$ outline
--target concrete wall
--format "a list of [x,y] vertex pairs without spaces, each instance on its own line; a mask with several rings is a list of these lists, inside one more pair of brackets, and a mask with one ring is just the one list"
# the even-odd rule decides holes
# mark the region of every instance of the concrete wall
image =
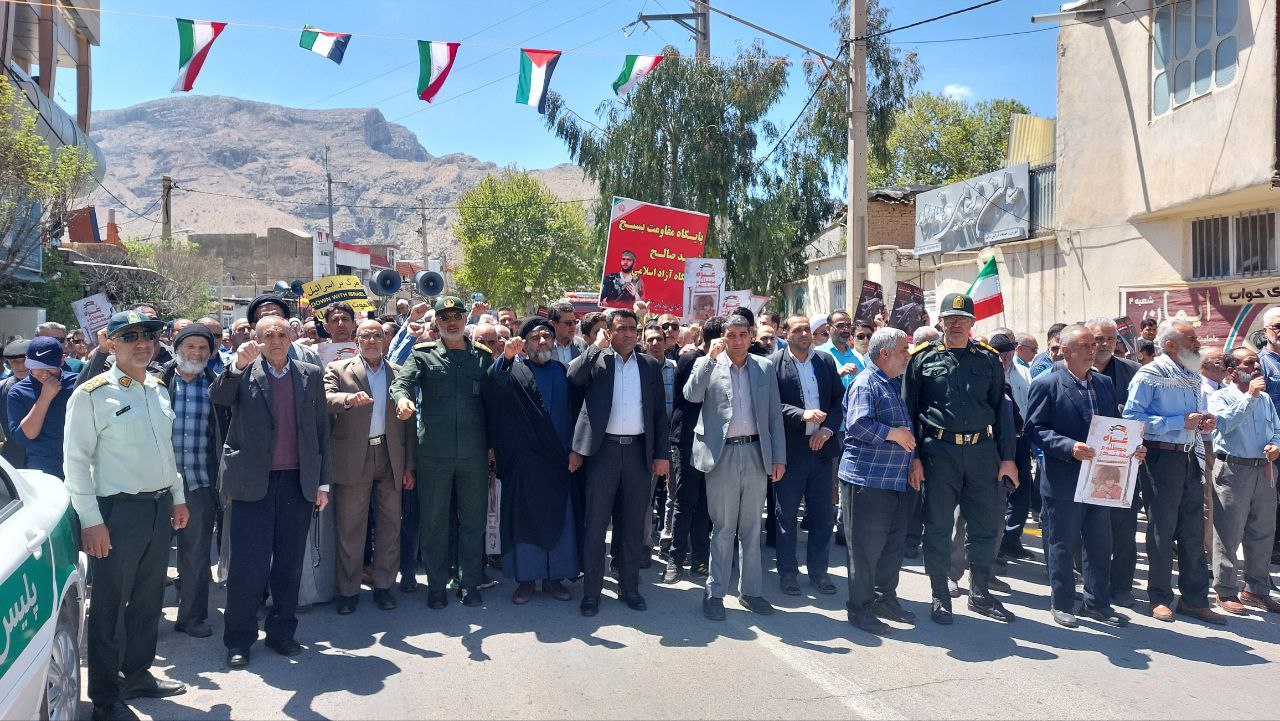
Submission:
[[313,243],[310,235],[281,228],[269,228],[265,237],[253,233],[195,234],[188,236],[190,241],[199,245],[200,252],[223,260],[229,284],[271,286],[278,280],[312,279],[312,262]]

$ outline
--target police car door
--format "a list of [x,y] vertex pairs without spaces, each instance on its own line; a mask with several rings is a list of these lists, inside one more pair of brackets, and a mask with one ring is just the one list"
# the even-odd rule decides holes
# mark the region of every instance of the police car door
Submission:
[[11,467],[4,463],[0,470],[0,625],[0,718],[34,718],[43,699],[44,669],[54,629],[53,619],[58,609],[49,528],[29,484],[18,484],[10,477]]

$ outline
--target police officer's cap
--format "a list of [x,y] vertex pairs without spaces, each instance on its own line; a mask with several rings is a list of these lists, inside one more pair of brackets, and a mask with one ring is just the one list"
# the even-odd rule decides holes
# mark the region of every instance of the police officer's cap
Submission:
[[974,302],[969,296],[959,293],[951,293],[944,296],[940,309],[939,317],[943,318],[951,316],[962,316],[970,318],[975,318],[974,311]]
[[435,301],[434,310],[437,313],[448,310],[457,310],[465,312],[466,308],[464,303],[460,298],[453,296],[441,296]]
[[134,310],[116,312],[110,319],[107,326],[107,335],[112,338],[118,333],[126,329],[133,329],[145,331],[160,331],[164,326],[164,322],[157,319],[152,319]]
[[28,348],[30,344],[30,340],[23,339],[13,341],[5,345],[3,349],[3,358],[25,358]]

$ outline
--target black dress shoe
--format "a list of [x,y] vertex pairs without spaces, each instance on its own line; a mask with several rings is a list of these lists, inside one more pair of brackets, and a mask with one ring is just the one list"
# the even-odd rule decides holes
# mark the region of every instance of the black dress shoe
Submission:
[[269,639],[264,642],[265,646],[275,651],[280,655],[288,657],[296,656],[302,653],[303,649],[301,645],[293,639],[285,639],[277,640]]
[[867,612],[856,614],[850,613],[849,618],[850,623],[863,631],[876,635],[882,635],[887,633],[891,630],[889,626],[879,619],[872,613]]
[[980,597],[971,594],[967,601],[968,609],[980,615],[1005,623],[1010,623],[1016,619],[1011,612],[1007,611],[999,601],[988,596]]
[[1126,627],[1130,619],[1126,616],[1117,612],[1110,608],[1094,608],[1086,606],[1081,608],[1079,615],[1086,618],[1117,628]]
[[131,708],[122,702],[117,701],[113,703],[99,704],[93,704],[92,717],[93,721],[139,721],[139,717],[133,712]]
[[780,590],[784,595],[793,596],[797,596],[801,595],[801,590],[795,577],[791,576],[785,576],[780,581]]
[[351,614],[355,611],[358,597],[354,596],[337,596],[334,603],[336,611],[339,615],[347,615]]
[[448,604],[448,598],[447,591],[443,590],[431,590],[428,594],[428,598],[427,602],[430,609],[437,610],[444,609]]
[[942,625],[951,625],[953,622],[953,615],[949,599],[934,598],[932,601],[930,617],[933,622]]
[[412,593],[417,591],[418,583],[414,576],[402,576],[402,580],[400,582],[399,587],[402,593]]
[[818,592],[824,595],[833,595],[838,591],[829,578],[825,576],[815,578],[811,578],[810,583]]
[[593,617],[597,615],[599,608],[599,601],[598,597],[584,597],[580,604],[580,611],[583,616],[588,617]]
[[740,595],[738,598],[739,603],[748,610],[759,615],[772,615],[775,611],[774,607],[762,596],[752,596]]
[[149,674],[137,682],[131,683],[123,687],[121,693],[122,699],[127,700],[135,698],[163,698],[183,694],[186,690],[186,685],[176,681],[158,679]]
[[710,620],[717,621],[723,621],[726,617],[726,612],[723,604],[722,599],[705,595],[702,603],[704,616]]
[[374,601],[377,607],[381,610],[392,610],[397,608],[397,603],[395,598],[389,589],[375,589],[373,595]]
[[645,600],[641,594],[637,592],[623,593],[623,599],[629,608],[636,611],[645,611],[647,607]]
[[227,664],[232,669],[241,669],[248,666],[250,659],[250,651],[247,649],[229,649],[227,653]]
[[1012,593],[1012,590],[1008,583],[991,574],[987,581],[987,586],[988,590],[1006,594]]
[[871,610],[873,614],[882,618],[893,621],[906,624],[914,624],[916,621],[916,615],[912,612],[904,609],[896,598],[882,598],[874,603]]
[[185,633],[194,638],[205,638],[212,635],[212,629],[206,622],[201,620],[188,623],[177,622],[174,626],[175,631],[181,633]]
[[462,605],[470,607],[480,606],[483,602],[481,594],[478,588],[463,588],[460,593]]

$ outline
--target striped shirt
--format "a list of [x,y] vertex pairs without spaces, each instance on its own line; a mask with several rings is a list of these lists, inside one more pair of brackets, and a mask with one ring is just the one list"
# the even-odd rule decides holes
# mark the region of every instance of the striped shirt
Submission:
[[209,425],[212,408],[208,393],[209,385],[204,373],[199,373],[190,383],[175,373],[172,406],[175,415],[171,435],[178,469],[190,490],[212,485],[206,456],[209,452]]
[[844,482],[876,489],[900,491],[908,490],[908,473],[913,454],[887,439],[890,429],[900,427],[913,428],[900,394],[900,383],[890,378],[872,363],[866,371],[857,375],[845,393],[845,433],[844,448],[839,467],[839,477]]

